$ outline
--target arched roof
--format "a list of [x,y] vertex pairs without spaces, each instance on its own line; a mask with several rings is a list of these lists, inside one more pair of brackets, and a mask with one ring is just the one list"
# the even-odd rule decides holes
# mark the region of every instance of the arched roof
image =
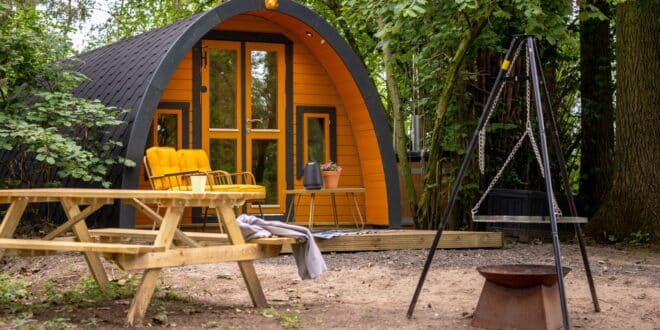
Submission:
[[[266,11],[263,0],[228,1],[213,9],[167,26],[102,47],[80,55],[81,61],[76,69],[91,79],[80,85],[75,92],[78,96],[100,100],[107,105],[130,109],[125,115],[128,125],[116,128],[111,137],[124,143],[124,156],[140,164],[149,132],[149,126],[162,94],[178,65],[185,55],[208,31],[229,18],[252,11]],[[333,27],[311,10],[290,0],[279,0],[279,6],[274,12],[292,17],[313,29],[331,46],[347,67],[365,102],[376,133],[376,137],[380,148],[388,194],[389,217],[398,227],[399,211],[398,177],[391,137],[379,95],[360,59]],[[122,173],[113,173],[109,179],[126,190],[136,188],[140,172],[138,168],[125,168]]]

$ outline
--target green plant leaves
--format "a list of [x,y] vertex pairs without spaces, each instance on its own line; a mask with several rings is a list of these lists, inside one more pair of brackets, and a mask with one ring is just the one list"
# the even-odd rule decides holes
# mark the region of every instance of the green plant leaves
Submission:
[[72,178],[109,187],[111,183],[104,181],[111,166],[135,166],[134,162],[117,158],[115,150],[123,145],[119,142],[108,139],[111,130],[123,129],[125,124],[119,117],[125,110],[105,106],[100,101],[78,98],[72,95],[72,89],[88,78],[70,68],[76,60],[66,59],[72,52],[67,39],[53,27],[51,20],[32,7],[20,8],[15,11],[0,11],[0,148],[13,152],[12,166],[8,166],[9,180],[16,179],[26,185],[35,177],[45,177],[49,181],[56,181],[49,176],[54,172],[59,178]]

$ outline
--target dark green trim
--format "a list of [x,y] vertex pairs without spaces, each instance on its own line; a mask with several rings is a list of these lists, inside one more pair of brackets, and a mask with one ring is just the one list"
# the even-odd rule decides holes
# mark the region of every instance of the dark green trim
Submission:
[[[285,151],[286,157],[285,161],[286,175],[286,185],[287,189],[293,189],[294,185],[293,154],[294,149],[293,142],[293,58],[294,46],[290,43],[285,45],[286,80],[285,83],[286,107],[285,119],[286,125],[285,130]],[[292,196],[286,195],[284,202],[284,209],[285,211],[283,219],[285,218]]]
[[[188,138],[189,132],[188,128],[189,112],[189,104],[186,102],[159,102],[157,109],[169,109],[180,110],[182,114],[182,136],[181,138],[183,147],[186,147],[188,143]],[[149,132],[145,145],[144,150],[145,150],[153,145],[151,128],[154,126],[150,125]],[[149,180],[145,169],[143,172],[143,180]]]
[[[244,170],[251,171],[251,169],[246,169],[246,157],[247,159],[246,151],[247,147],[246,145],[247,141],[246,130],[247,123],[246,112],[247,107],[246,106],[246,71],[247,67],[246,58],[246,47],[245,42],[241,42],[240,54],[241,58],[241,111],[241,127],[241,140],[242,150],[238,150],[241,154],[242,167]],[[243,207],[244,212],[246,209],[246,204]]]
[[288,44],[292,44],[292,41],[285,36],[281,34],[253,32],[218,30],[211,30],[201,39],[231,41],[252,42],[275,43]]
[[201,56],[202,58],[201,42],[197,42],[192,50],[193,69],[192,76],[193,81],[192,92],[193,120],[193,148],[202,148],[201,136],[202,126],[201,95]]
[[303,159],[303,147],[304,143],[303,138],[304,133],[303,130],[304,126],[302,123],[304,114],[309,113],[316,113],[329,114],[330,120],[330,159],[340,164],[340,162],[337,158],[337,143],[336,110],[334,107],[298,106],[296,109],[296,121],[297,125],[296,130],[296,142],[297,162],[296,166],[297,170],[297,178],[301,178],[303,176],[304,164],[307,161]]
[[[182,115],[182,146],[186,149],[189,145],[189,119],[190,107],[189,103],[185,102],[159,102],[157,109],[172,109],[181,111]],[[152,134],[149,134],[149,139],[151,139]]]

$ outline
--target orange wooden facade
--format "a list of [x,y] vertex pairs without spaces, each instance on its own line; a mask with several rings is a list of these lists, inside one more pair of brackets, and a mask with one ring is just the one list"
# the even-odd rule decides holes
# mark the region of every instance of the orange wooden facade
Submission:
[[[366,216],[367,224],[387,226],[390,222],[384,170],[375,131],[365,102],[350,72],[341,59],[329,45],[309,27],[296,19],[276,12],[266,11],[259,11],[232,17],[214,28],[223,31],[269,33],[282,35],[293,42],[293,134],[294,148],[285,152],[294,153],[293,164],[285,165],[297,168],[295,153],[302,151],[296,144],[296,109],[300,106],[315,106],[332,107],[336,109],[336,142],[337,161],[343,168],[339,186],[344,187],[362,186],[366,188],[366,194],[359,197],[360,208]],[[188,103],[191,114],[193,107],[193,53],[191,49],[179,64],[161,97],[161,102]],[[330,200],[321,198],[316,205],[316,223],[332,223]],[[343,198],[337,198],[339,222],[352,222],[349,201]],[[308,201],[303,201],[296,214],[296,222],[305,222],[308,214]],[[202,134],[202,141],[206,135],[201,132],[194,132],[193,116],[189,115],[188,141],[194,141],[195,134]],[[139,188],[150,189],[145,176],[140,174]],[[139,214],[135,217],[137,225],[152,223]],[[302,188],[302,180],[294,176],[294,189]],[[186,217],[186,222],[192,221],[189,213]],[[208,142],[201,145],[208,149]],[[171,113],[163,108],[162,113]],[[184,147],[193,147],[191,142]],[[202,111],[202,117],[208,115]]]

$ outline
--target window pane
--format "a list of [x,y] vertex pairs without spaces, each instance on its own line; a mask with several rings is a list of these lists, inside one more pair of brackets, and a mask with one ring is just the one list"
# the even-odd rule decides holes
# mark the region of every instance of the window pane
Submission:
[[236,123],[236,98],[237,56],[236,51],[232,50],[210,49],[210,86],[209,90],[210,104],[210,128],[237,128]]
[[252,119],[259,119],[262,121],[256,121],[252,123],[252,129],[274,129],[278,128],[277,117],[277,78],[278,74],[277,61],[277,52],[259,51],[251,51],[251,70],[252,84],[251,89],[252,115]]
[[210,164],[212,169],[217,170],[223,170],[231,173],[236,172],[237,164],[237,151],[236,140],[230,139],[210,139]]
[[321,163],[327,161],[326,156],[326,152],[325,148],[326,144],[325,137],[325,118],[311,118],[307,118],[307,133],[308,161],[315,161]]
[[175,114],[159,114],[157,121],[157,146],[169,146],[174,148],[178,148],[178,116]]
[[266,187],[266,204],[278,204],[278,185],[277,181],[278,179],[277,140],[252,140],[252,171],[258,184]]

